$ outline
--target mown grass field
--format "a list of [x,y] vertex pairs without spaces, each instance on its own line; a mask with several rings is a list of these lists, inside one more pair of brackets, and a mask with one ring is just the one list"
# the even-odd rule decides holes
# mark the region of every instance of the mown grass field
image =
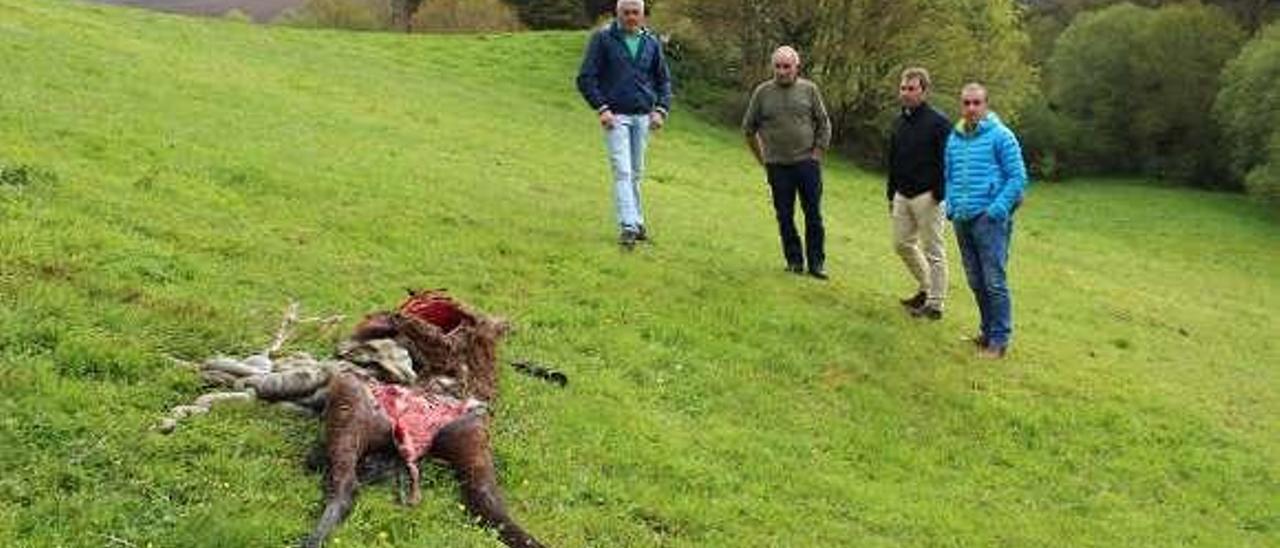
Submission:
[[[1011,269],[1017,333],[1010,360],[979,362],[960,338],[974,331],[976,313],[951,243],[952,299],[944,321],[924,324],[902,315],[894,300],[913,289],[890,246],[881,177],[836,162],[826,172],[830,283],[783,274],[765,188],[736,131],[708,125],[679,110],[652,144],[646,200],[655,242],[627,254],[616,247],[600,132],[571,85],[586,36],[578,33],[435,37],[268,28],[50,0],[0,0],[0,372],[0,546],[288,546],[310,529],[318,508],[321,477],[301,467],[320,425],[261,405],[230,405],[186,423],[170,437],[149,430],[168,409],[203,392],[198,379],[166,358],[243,355],[265,347],[288,300],[298,299],[305,315],[346,314],[348,321],[397,303],[405,287],[440,287],[517,325],[502,354],[555,365],[572,378],[566,390],[506,372],[494,424],[501,480],[516,517],[551,546],[1275,546],[1280,533],[1280,223],[1244,198],[1110,180],[1035,185],[1018,218]],[[457,504],[453,479],[428,466],[426,501],[417,509],[398,506],[391,485],[367,487],[335,546],[494,546],[495,536],[471,524]],[[324,355],[333,339],[306,332],[292,347]]]

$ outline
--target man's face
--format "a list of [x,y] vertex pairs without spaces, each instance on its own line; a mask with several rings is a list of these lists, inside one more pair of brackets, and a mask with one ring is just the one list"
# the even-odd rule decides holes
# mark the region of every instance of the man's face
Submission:
[[961,100],[962,114],[965,121],[971,124],[975,124],[981,120],[987,114],[987,99],[984,92],[977,90],[971,90],[962,93]]
[[904,107],[912,109],[917,108],[923,103],[926,93],[918,79],[903,79],[900,84],[899,91],[899,95],[901,103]]
[[774,56],[773,61],[774,77],[777,82],[783,84],[788,84],[792,83],[796,80],[798,72],[798,61],[790,56]]
[[624,4],[618,8],[617,17],[624,31],[631,33],[635,32],[643,25],[644,15],[643,8],[636,4]]

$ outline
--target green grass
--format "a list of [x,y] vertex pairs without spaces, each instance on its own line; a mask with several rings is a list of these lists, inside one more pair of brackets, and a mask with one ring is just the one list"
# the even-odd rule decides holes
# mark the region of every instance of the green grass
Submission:
[[[0,546],[286,546],[312,527],[321,479],[300,465],[319,425],[261,405],[224,406],[165,437],[148,430],[169,408],[201,393],[200,382],[165,358],[247,353],[266,346],[288,299],[300,299],[306,315],[359,315],[396,304],[406,286],[440,287],[517,325],[502,355],[553,364],[572,378],[567,390],[506,373],[494,433],[502,483],[515,514],[535,533],[554,546],[896,546],[901,545],[1266,546],[1280,541],[1280,224],[1243,198],[1109,180],[1035,185],[1017,222],[1011,268],[1017,333],[1009,361],[979,362],[960,338],[975,329],[975,310],[951,243],[952,297],[945,321],[925,324],[903,316],[894,300],[913,289],[890,246],[880,177],[837,162],[826,170],[829,284],[783,274],[762,176],[733,130],[713,127],[676,110],[669,127],[652,141],[646,203],[656,242],[628,254],[616,249],[601,137],[571,83],[586,37],[579,33],[436,37],[269,28],[46,0],[0,0],[0,475]],[[420,508],[400,508],[389,485],[367,488],[336,546],[493,546],[497,538],[468,522],[447,474],[428,466],[426,499]],[[294,347],[324,354],[334,341],[311,332]]]

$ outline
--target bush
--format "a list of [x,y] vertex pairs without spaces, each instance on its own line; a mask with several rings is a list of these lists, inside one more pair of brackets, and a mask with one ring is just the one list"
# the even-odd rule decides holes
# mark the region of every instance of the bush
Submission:
[[1058,39],[1048,65],[1048,95],[1053,107],[1079,124],[1081,139],[1074,141],[1069,152],[1082,170],[1139,173],[1211,187],[1239,187],[1226,172],[1226,166],[1215,146],[1221,136],[1220,127],[1212,117],[1200,115],[1210,111],[1219,85],[1219,73],[1243,39],[1243,33],[1221,9],[1194,4],[1171,5],[1156,10],[1121,4],[1100,11],[1080,14]]
[[1037,95],[1024,110],[1021,118],[1014,128],[1021,142],[1027,165],[1035,180],[1060,180],[1068,176],[1071,163],[1069,152],[1077,141],[1078,129],[1071,119],[1054,110],[1043,96]]
[[237,8],[233,8],[222,14],[222,18],[243,23],[252,23],[253,19],[251,16],[242,10]]
[[1280,203],[1280,107],[1280,96],[1275,90],[1280,89],[1280,22],[1267,27],[1245,46],[1235,58],[1227,64],[1222,76],[1223,85],[1214,105],[1214,116],[1222,125],[1229,154],[1231,171],[1235,178],[1244,180],[1248,191]]
[[588,16],[588,5],[581,0],[507,0],[517,11],[521,20],[528,26],[535,29],[565,29],[584,28],[590,25],[593,18]]
[[288,25],[311,27],[335,28],[353,30],[385,30],[391,28],[393,20],[393,8],[389,0],[307,0],[302,6],[287,11],[277,18],[277,22]]
[[414,31],[435,32],[506,32],[522,30],[522,26],[515,9],[501,0],[430,0],[421,6],[411,20],[411,26]]
[[1245,182],[1247,191],[1280,209],[1280,132],[1273,132],[1269,144],[1267,161],[1250,170]]
[[771,76],[769,55],[779,44],[796,46],[803,58],[802,73],[821,87],[832,120],[834,145],[871,165],[882,165],[883,149],[896,108],[899,73],[908,66],[926,66],[934,77],[933,103],[954,114],[960,86],[970,81],[983,81],[991,89],[993,105],[1005,121],[1016,122],[1036,88],[1036,73],[1027,61],[1029,39],[1020,26],[1015,1],[961,2],[938,0],[879,0],[864,2],[827,0],[663,0],[662,11],[654,14],[671,33],[678,81],[708,109],[725,118],[741,117],[742,103],[755,84]]

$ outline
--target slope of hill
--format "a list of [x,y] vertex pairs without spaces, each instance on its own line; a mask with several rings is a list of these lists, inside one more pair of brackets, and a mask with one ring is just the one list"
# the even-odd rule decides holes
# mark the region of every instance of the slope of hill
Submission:
[[[615,246],[601,137],[571,85],[585,36],[577,33],[438,37],[273,28],[60,1],[0,0],[0,466],[0,546],[283,546],[303,535],[316,515],[321,477],[300,466],[319,424],[260,405],[230,405],[163,437],[148,429],[168,408],[200,394],[200,382],[168,361],[264,348],[288,299],[299,299],[306,315],[359,314],[395,304],[405,286],[441,287],[517,325],[502,355],[553,364],[571,375],[565,391],[510,373],[503,378],[494,436],[503,487],[517,517],[553,546],[1275,545],[1280,539],[1280,319],[1280,228],[1243,198],[1104,180],[1035,186],[1019,218],[1012,263],[1017,338],[1011,360],[980,363],[960,338],[970,333],[976,316],[952,246],[952,299],[944,321],[920,324],[901,314],[893,300],[911,289],[890,247],[880,179],[836,162],[826,174],[830,283],[783,274],[765,188],[735,132],[706,125],[678,110],[652,146],[646,199],[656,242],[627,255]],[[389,485],[366,488],[336,546],[493,546],[494,535],[473,526],[456,505],[454,481],[428,466],[425,501],[415,509],[399,507]],[[309,331],[294,347],[324,354],[333,336]]]
[[305,0],[91,0],[102,3],[143,8],[182,14],[208,16],[220,16],[235,10],[245,13],[258,22],[270,21],[285,11],[302,5]]

